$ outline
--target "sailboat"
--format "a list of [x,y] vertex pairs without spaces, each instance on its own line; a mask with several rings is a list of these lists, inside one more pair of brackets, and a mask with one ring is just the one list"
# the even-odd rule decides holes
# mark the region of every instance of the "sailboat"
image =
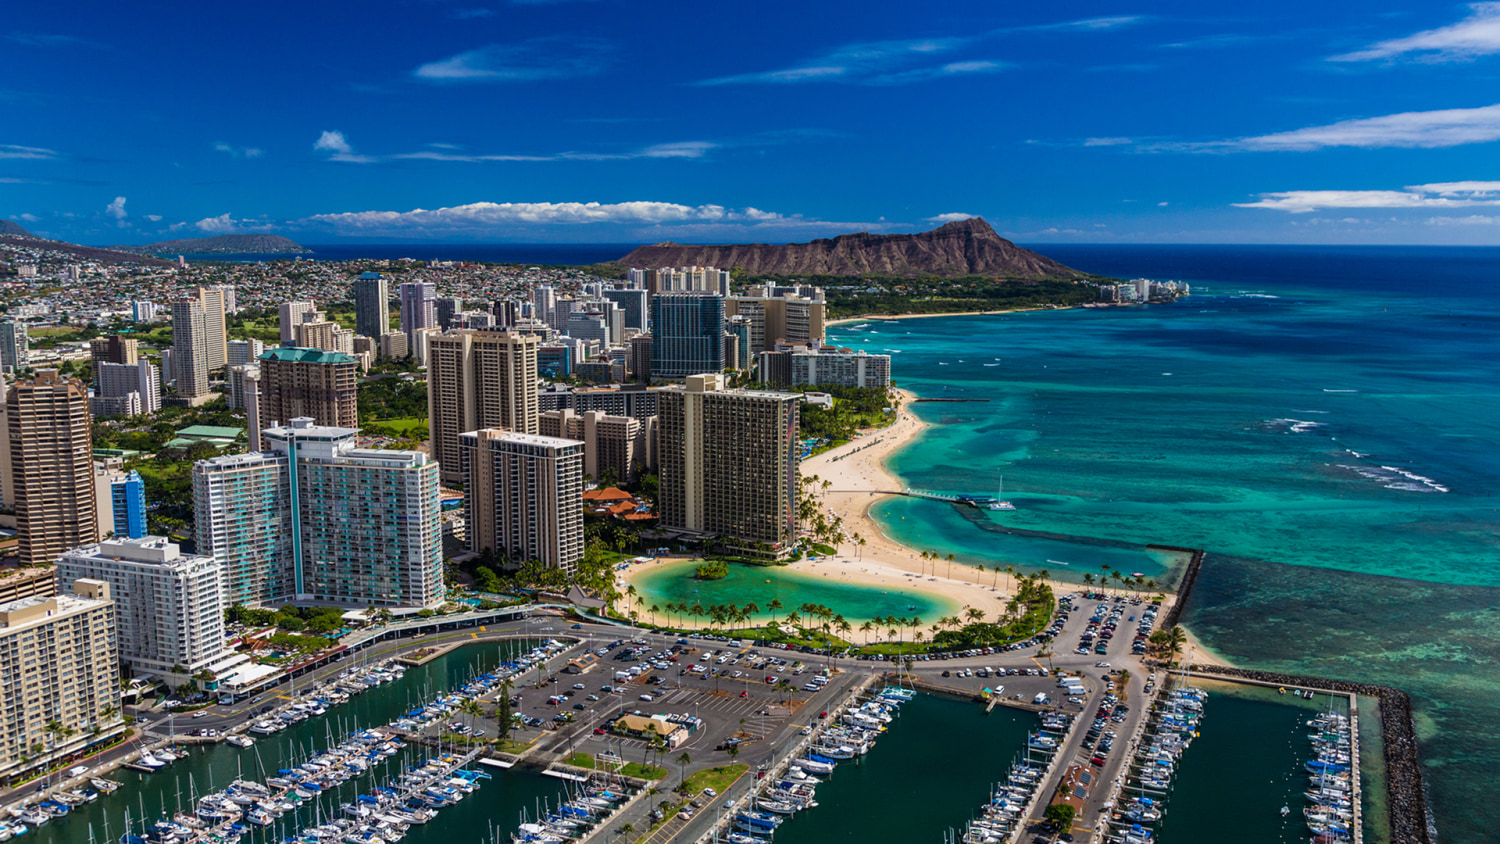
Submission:
[[1003,474],[1000,478],[996,500],[992,503],[988,505],[988,509],[994,511],[1012,511],[1016,509],[1012,503],[1004,499],[1003,492]]

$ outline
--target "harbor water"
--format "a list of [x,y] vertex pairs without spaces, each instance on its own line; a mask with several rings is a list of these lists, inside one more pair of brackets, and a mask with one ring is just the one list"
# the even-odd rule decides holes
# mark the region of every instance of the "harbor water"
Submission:
[[[1327,695],[1306,700],[1270,689],[1194,680],[1211,692],[1204,706],[1201,733],[1182,757],[1161,822],[1157,823],[1157,844],[1191,844],[1195,842],[1226,840],[1226,828],[1233,828],[1233,840],[1271,844],[1306,844],[1310,837],[1302,814],[1309,777],[1302,767],[1312,754],[1307,720],[1330,708]],[[1346,698],[1335,698],[1334,711],[1347,712]],[[1279,811],[1284,805],[1291,811],[1283,817]]]
[[[79,844],[90,841],[116,841],[124,830],[127,812],[133,829],[139,834],[143,812],[148,824],[179,811],[193,813],[192,795],[222,789],[239,777],[263,782],[279,768],[295,766],[312,753],[338,743],[356,728],[380,727],[435,696],[499,665],[501,661],[540,643],[511,641],[463,646],[418,667],[408,668],[403,678],[371,689],[275,735],[256,737],[256,746],[242,750],[226,744],[192,747],[188,756],[155,773],[144,774],[122,769],[110,776],[125,786],[25,835],[34,844]],[[493,777],[458,805],[441,810],[437,818],[425,825],[413,826],[405,840],[417,843],[437,842],[459,830],[466,842],[487,837],[489,822],[514,830],[521,810],[535,816],[534,806],[544,798],[556,806],[560,782],[523,769],[482,769]],[[373,773],[353,778],[329,794],[304,804],[295,817],[291,812],[273,826],[253,829],[245,838],[249,844],[278,841],[300,823],[304,827],[315,825],[318,810],[326,821],[331,811],[337,817],[341,804],[401,773],[406,762],[417,762],[436,751],[413,745]],[[184,718],[178,730],[185,731],[198,722]],[[280,702],[269,693],[264,702]]]
[[818,806],[799,813],[776,830],[776,844],[827,844],[831,842],[941,842],[945,833],[960,831],[988,800],[995,782],[1003,777],[1013,761],[1025,751],[1027,732],[1039,724],[1035,713],[999,707],[986,715],[981,704],[923,692],[900,708],[899,716],[870,752],[856,761],[843,762],[817,790]]
[[[1015,512],[965,512],[941,502],[899,499],[873,509],[892,538],[976,564],[1018,564],[1069,579],[1106,566],[1130,574],[1129,559],[1058,566],[1100,552],[1097,545],[996,535],[1013,527],[1059,537],[1205,548],[1208,555],[1184,619],[1211,649],[1246,667],[1393,685],[1413,693],[1424,773],[1439,835],[1449,843],[1500,842],[1500,830],[1473,813],[1499,789],[1500,734],[1491,723],[1500,686],[1500,630],[1494,610],[1500,599],[1500,385],[1493,362],[1500,359],[1500,250],[1471,248],[1057,247],[1047,251],[1069,265],[1119,277],[1188,281],[1194,294],[1176,304],[967,317],[866,321],[829,330],[831,343],[891,355],[896,379],[919,396],[988,399],[964,404],[922,403],[913,409],[934,426],[888,461],[907,487],[992,494],[1001,476]],[[1215,840],[1255,842],[1228,825]],[[1154,577],[1162,563],[1144,559],[1134,570]]]

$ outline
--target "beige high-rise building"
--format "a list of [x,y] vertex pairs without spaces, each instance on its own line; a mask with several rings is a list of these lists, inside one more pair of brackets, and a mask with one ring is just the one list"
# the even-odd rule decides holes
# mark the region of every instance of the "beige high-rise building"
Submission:
[[212,367],[212,352],[210,348],[209,319],[202,302],[197,299],[185,299],[172,303],[171,309],[173,326],[172,373],[178,395],[190,401],[202,399],[210,395],[209,374]]
[[280,339],[282,343],[290,343],[295,341],[295,326],[305,322],[305,315],[316,311],[315,301],[290,301],[279,305],[279,317]]
[[294,326],[293,339],[296,347],[333,351],[335,345],[334,332],[338,327],[336,323],[324,320],[304,322]]
[[463,472],[459,460],[458,439],[461,434],[484,428],[502,428],[519,433],[536,434],[538,429],[537,349],[540,341],[536,336],[506,332],[463,330],[430,337],[428,345],[428,384],[430,451],[442,468],[443,482],[461,482]]
[[582,491],[584,444],[575,440],[518,433],[490,428],[464,433],[458,438],[461,470],[465,488],[465,512],[469,546],[474,551],[490,550],[517,564],[535,560],[548,567],[572,571],[584,553]]
[[226,315],[228,311],[225,287],[196,287],[194,293],[202,304],[205,315],[205,332],[207,341],[209,366],[210,370],[224,367],[227,363],[227,337]]
[[658,425],[660,495],[657,508],[663,527],[714,536],[743,553],[779,557],[790,552],[796,540],[799,453],[797,447],[800,395],[724,388],[721,374],[688,375],[685,385],[660,391]]
[[648,468],[648,427],[639,419],[627,416],[610,416],[601,411],[586,411],[580,414],[568,408],[540,413],[539,430],[540,435],[576,440],[584,443],[584,475],[603,485],[607,473],[610,485],[632,483],[641,470]]
[[264,352],[258,360],[258,407],[259,431],[305,417],[314,420],[314,424],[328,427],[353,428],[358,426],[357,390],[358,362],[350,356],[317,348],[288,348],[284,347]]
[[112,336],[95,338],[89,341],[93,380],[97,387],[100,379],[100,364],[107,363],[134,365],[138,363],[138,340],[114,335]]
[[[0,605],[0,675],[6,679],[5,707],[0,707],[0,781],[11,785],[23,774],[90,747],[106,743],[125,729],[120,708],[118,661],[115,639],[114,608],[108,583],[84,579],[73,582],[74,594],[24,598]],[[68,732],[60,733],[47,729],[54,720]]]
[[825,302],[794,295],[761,297],[731,297],[725,301],[724,315],[727,322],[738,316],[748,317],[750,324],[750,354],[757,354],[774,348],[779,340],[794,344],[822,344],[825,336]]
[[19,541],[20,562],[24,565],[52,563],[65,550],[98,541],[90,416],[86,389],[80,381],[61,377],[56,370],[40,370],[32,380],[15,383],[6,398],[6,416]]

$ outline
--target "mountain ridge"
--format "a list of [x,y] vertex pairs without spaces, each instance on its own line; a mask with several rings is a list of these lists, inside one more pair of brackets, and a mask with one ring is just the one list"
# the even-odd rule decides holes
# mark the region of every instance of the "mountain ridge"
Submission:
[[913,234],[878,234],[859,232],[804,243],[692,245],[666,242],[638,247],[618,261],[628,267],[709,266],[740,269],[752,275],[861,275],[889,277],[936,277],[988,276],[1029,279],[1053,278],[1080,279],[1088,275],[1000,237],[982,217],[947,223],[934,230]]

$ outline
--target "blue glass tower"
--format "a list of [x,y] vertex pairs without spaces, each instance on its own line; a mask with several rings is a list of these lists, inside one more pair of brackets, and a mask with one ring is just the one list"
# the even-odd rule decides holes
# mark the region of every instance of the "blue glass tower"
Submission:
[[111,485],[111,495],[114,519],[114,533],[117,538],[143,538],[146,534],[146,509],[143,478],[133,469],[127,476],[113,481]]
[[651,376],[666,378],[679,378],[691,375],[723,372],[724,366],[723,343],[724,299],[717,295],[692,292],[659,293],[651,298]]

